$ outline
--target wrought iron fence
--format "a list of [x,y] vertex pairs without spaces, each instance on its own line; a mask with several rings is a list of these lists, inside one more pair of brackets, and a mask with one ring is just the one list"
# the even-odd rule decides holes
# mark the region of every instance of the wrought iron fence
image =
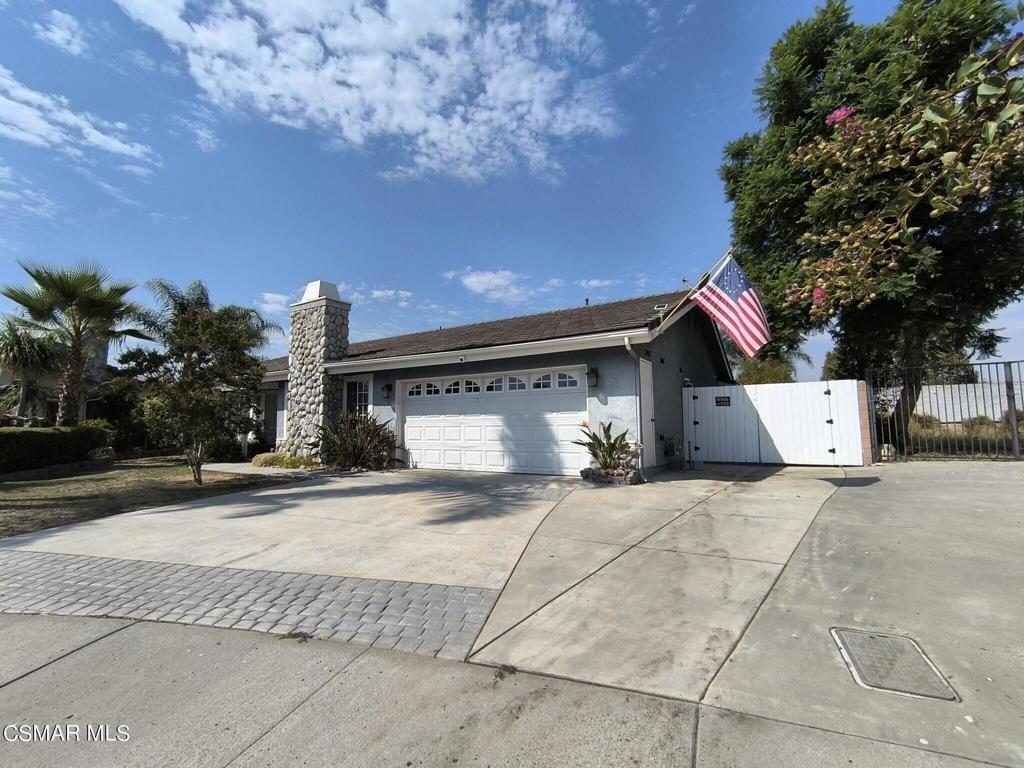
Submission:
[[877,459],[881,461],[950,458],[977,459],[1020,459],[1024,432],[1022,373],[1023,361],[930,365],[918,368],[868,370],[866,376],[872,420],[872,436]]

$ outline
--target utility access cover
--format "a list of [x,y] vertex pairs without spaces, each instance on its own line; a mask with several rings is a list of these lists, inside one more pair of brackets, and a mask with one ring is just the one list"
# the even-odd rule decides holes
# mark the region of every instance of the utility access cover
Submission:
[[867,688],[915,696],[953,701],[958,700],[956,693],[914,640],[907,637],[840,628],[832,628],[831,633],[856,682]]

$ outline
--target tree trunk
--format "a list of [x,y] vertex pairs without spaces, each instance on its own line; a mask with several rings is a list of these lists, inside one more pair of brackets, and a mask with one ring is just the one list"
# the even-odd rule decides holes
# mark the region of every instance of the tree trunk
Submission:
[[912,446],[909,434],[910,421],[922,390],[924,374],[923,367],[924,363],[923,342],[912,336],[905,346],[902,358],[904,368],[901,372],[903,381],[899,397],[894,407],[890,433],[897,448],[905,452]]
[[79,403],[82,391],[85,361],[81,343],[72,343],[67,363],[61,377],[58,403],[57,426],[71,426],[78,423],[79,411]]
[[19,393],[19,397],[16,415],[20,418],[27,416],[28,406],[29,387],[30,383],[24,370],[21,374]]
[[202,469],[202,465],[204,457],[205,445],[201,442],[194,446],[194,450],[186,452],[186,456],[195,484],[201,486],[203,485]]

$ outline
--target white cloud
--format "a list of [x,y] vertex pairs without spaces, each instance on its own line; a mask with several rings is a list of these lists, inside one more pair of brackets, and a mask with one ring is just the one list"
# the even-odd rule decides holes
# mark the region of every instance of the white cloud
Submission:
[[200,106],[194,106],[189,115],[177,115],[174,119],[180,127],[190,133],[197,146],[204,152],[214,152],[220,147],[220,139],[213,125],[216,118],[210,110]]
[[344,4],[329,0],[247,0],[199,5],[180,0],[116,0],[129,16],[159,33],[186,61],[190,74],[209,100],[224,109],[246,109],[281,124],[321,129],[335,147],[365,147],[374,141],[401,148],[406,158],[390,172],[394,175],[445,174],[473,182],[523,167],[540,175],[558,173],[560,145],[573,138],[613,136],[620,128],[604,66],[603,45],[577,0],[497,0],[483,8],[470,0],[392,0],[386,5],[376,0],[356,0]]
[[574,283],[577,285],[584,288],[595,288],[608,287],[619,284],[622,280],[614,279],[586,279],[577,281]]
[[36,37],[41,40],[73,56],[82,56],[88,48],[85,32],[74,16],[57,10],[51,10],[46,17],[46,24],[34,23],[33,28]]
[[136,207],[142,207],[141,203],[131,197],[118,187],[104,181],[97,179],[93,179],[97,186],[114,199],[123,204]]
[[488,271],[465,270],[459,277],[460,281],[464,287],[472,293],[483,296],[489,301],[498,301],[508,304],[518,304],[529,298],[532,293],[530,289],[522,284],[523,276],[508,270]]
[[537,290],[541,293],[550,293],[565,285],[565,281],[559,278],[551,278],[544,281],[544,282]]
[[697,8],[697,2],[690,2],[682,8],[677,19],[677,24],[680,25],[686,22],[688,18]]
[[409,307],[414,293],[405,290],[385,289],[375,289],[370,292],[371,299],[382,301],[396,301],[397,307],[404,308]]
[[140,178],[146,178],[152,175],[155,171],[150,167],[131,164],[124,164],[117,167],[125,172],[136,176]]
[[0,213],[15,217],[37,217],[47,219],[54,219],[59,209],[55,201],[45,192],[33,185],[0,159]]
[[151,150],[143,144],[132,142],[125,137],[127,126],[123,123],[105,121],[86,112],[75,112],[65,97],[36,91],[24,85],[16,79],[11,71],[0,65],[0,136],[35,146],[52,148],[77,158],[83,158],[85,149],[97,149],[109,153],[138,160],[151,159]]
[[291,296],[285,294],[269,292],[260,293],[260,298],[256,305],[258,310],[263,313],[270,316],[287,316],[289,312],[289,305],[295,301]]

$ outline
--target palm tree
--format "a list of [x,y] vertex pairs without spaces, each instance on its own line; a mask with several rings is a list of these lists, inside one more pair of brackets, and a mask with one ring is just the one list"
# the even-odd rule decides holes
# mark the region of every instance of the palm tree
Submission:
[[9,370],[18,381],[18,390],[16,416],[25,417],[31,402],[38,398],[38,388],[34,386],[34,378],[37,374],[59,370],[63,362],[62,350],[55,342],[51,335],[41,335],[24,328],[15,318],[7,317],[0,328],[0,367]]
[[77,423],[87,360],[87,345],[94,340],[119,342],[127,338],[150,339],[144,332],[123,325],[141,317],[142,307],[124,298],[136,286],[130,282],[110,279],[109,275],[98,266],[84,262],[68,267],[19,264],[33,282],[32,287],[8,286],[0,290],[0,294],[19,305],[24,315],[16,321],[29,330],[52,335],[66,348],[66,359],[60,378],[57,420],[58,426]]
[[229,305],[215,308],[205,285],[199,280],[192,281],[183,289],[164,279],[153,279],[146,284],[156,298],[157,310],[142,309],[135,318],[152,340],[164,341],[167,333],[183,320],[189,312],[196,311],[209,312],[218,311],[227,319],[238,319],[238,325],[246,330],[245,338],[250,349],[257,349],[267,343],[270,333],[284,333],[279,325],[262,317],[255,309]]

